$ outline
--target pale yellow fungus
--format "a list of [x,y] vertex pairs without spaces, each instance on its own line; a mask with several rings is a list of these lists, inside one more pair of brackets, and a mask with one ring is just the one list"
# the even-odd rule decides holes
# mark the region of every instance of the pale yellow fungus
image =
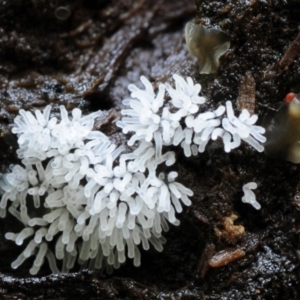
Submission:
[[200,24],[195,24],[194,21],[191,21],[186,24],[185,31],[185,37],[188,49],[191,54],[197,57],[200,65],[199,72],[201,74],[208,74],[216,72],[219,66],[219,58],[230,48],[229,36],[223,32],[219,30],[215,29],[207,29]]
[[264,146],[265,146],[265,154],[270,157],[277,159],[281,159],[289,161],[295,163],[300,163],[300,102],[296,96],[292,101],[287,101],[280,106],[278,110],[272,113],[270,112],[265,116],[264,124],[266,129],[266,133],[267,141]]

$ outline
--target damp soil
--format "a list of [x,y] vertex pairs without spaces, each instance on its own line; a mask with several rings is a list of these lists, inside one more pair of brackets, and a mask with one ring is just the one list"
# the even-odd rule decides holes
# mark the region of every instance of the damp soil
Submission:
[[[9,164],[17,163],[15,138],[10,133],[11,124],[20,109],[35,110],[51,104],[54,114],[58,113],[60,105],[65,105],[69,111],[77,106],[87,113],[101,109],[106,117],[97,123],[105,133],[120,141],[128,139],[114,126],[122,106],[121,100],[128,96],[127,84],[132,83],[139,85],[139,76],[144,75],[154,83],[170,81],[173,73],[189,76],[201,84],[203,93],[209,100],[206,108],[213,108],[231,99],[236,109],[247,88],[238,88],[250,75],[252,84],[248,93],[252,98],[251,106],[260,118],[289,92],[300,92],[300,58],[295,51],[290,55],[287,51],[299,32],[300,0],[278,0],[186,1],[179,0],[139,1],[128,0],[44,1],[2,0],[0,7],[0,122],[1,128],[0,149],[0,172],[8,171]],[[300,166],[285,161],[273,160],[245,145],[228,154],[224,153],[222,143],[217,142],[209,145],[206,152],[193,158],[187,158],[176,148],[177,162],[175,168],[181,176],[177,179],[195,192],[191,204],[179,217],[182,225],[170,229],[165,235],[167,242],[162,254],[153,250],[143,251],[141,267],[135,268],[130,260],[112,275],[84,270],[68,274],[51,275],[46,264],[37,277],[27,275],[33,260],[27,260],[18,270],[12,270],[10,264],[22,250],[13,243],[5,240],[4,235],[7,231],[17,232],[21,226],[12,218],[0,219],[0,299],[215,299],[299,299],[300,219],[299,203],[300,183]],[[185,23],[195,17],[206,26],[222,30],[230,36],[231,47],[223,57],[217,73],[200,76],[196,59],[188,53],[183,34]],[[243,184],[252,181],[257,182],[256,196],[262,208],[258,211],[241,201]],[[282,60],[285,54],[291,56],[287,62]]]

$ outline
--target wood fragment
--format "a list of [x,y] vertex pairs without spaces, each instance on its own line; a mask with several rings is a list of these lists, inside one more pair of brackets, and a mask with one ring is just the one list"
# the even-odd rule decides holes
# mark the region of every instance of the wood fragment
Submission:
[[82,98],[80,97],[85,97],[93,93],[98,86],[102,83],[104,78],[105,78],[105,74],[102,74],[102,75],[92,82],[91,86],[87,89],[84,92],[84,93],[78,95],[75,97]]
[[197,269],[197,274],[198,274],[200,278],[204,278],[205,275],[209,267],[209,263],[212,257],[215,250],[215,245],[211,244],[208,244],[203,251],[198,264]]
[[300,261],[300,250],[296,250],[296,256],[299,261]]
[[202,223],[207,224],[209,225],[210,223],[207,217],[199,212],[200,211],[193,210],[192,213],[195,218]]
[[144,0],[136,2],[132,7],[131,10],[128,11],[120,15],[120,20],[124,22],[137,13],[138,13],[138,12],[142,7],[143,9],[144,3],[145,5],[145,0]]
[[232,262],[237,260],[245,256],[245,252],[241,249],[236,249],[234,250],[230,249],[226,249],[217,253],[210,259],[209,264],[211,267],[216,268],[222,267],[227,265]]
[[234,272],[226,283],[225,285],[226,287],[231,286],[240,276],[241,278],[242,273],[240,272]]
[[86,30],[92,25],[93,21],[90,19],[79,26],[75,29],[69,32],[65,33],[59,35],[60,38],[66,38],[73,37],[79,34],[80,34]]
[[[150,25],[150,22],[155,15],[155,11],[160,8],[156,5],[152,12],[142,15],[138,15],[134,18],[132,18],[128,24],[124,25],[122,29],[110,37],[109,39],[100,51],[89,60],[89,66],[86,68],[85,73],[94,74],[98,76],[91,82],[91,86],[82,93],[76,96],[77,98],[86,97],[95,92],[103,93],[108,86],[113,80],[128,54],[136,42],[141,40],[147,31]],[[116,46],[113,52],[108,48],[113,42]],[[101,57],[101,63],[99,63],[99,57]]]
[[289,46],[279,63],[279,67],[282,69],[288,68],[293,62],[298,55],[300,51],[300,32],[295,39]]
[[19,112],[19,107],[15,105],[8,105],[7,107],[7,111],[10,113],[15,114]]
[[300,181],[299,181],[296,188],[296,192],[293,198],[293,202],[292,202],[299,211],[300,207]]
[[[91,47],[97,43],[93,40],[91,41],[75,40],[75,43],[78,47],[83,48],[87,48]],[[100,40],[100,34],[98,39]]]
[[46,106],[46,102],[43,100],[38,100],[32,103],[33,108],[34,107],[45,107]]
[[246,109],[249,111],[250,115],[253,115],[255,111],[255,91],[256,93],[255,86],[255,82],[251,72],[247,72],[241,82],[239,89],[237,101],[237,106],[239,110]]
[[120,119],[120,113],[119,113],[114,109],[110,109],[109,111],[105,110],[101,116],[96,119],[94,125],[94,129],[92,130],[100,130],[103,126],[107,126],[112,124],[119,116]]

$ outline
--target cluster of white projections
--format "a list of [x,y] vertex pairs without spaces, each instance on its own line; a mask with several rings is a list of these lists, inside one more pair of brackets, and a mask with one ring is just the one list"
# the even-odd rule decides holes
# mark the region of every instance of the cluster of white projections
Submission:
[[[60,106],[60,118],[50,117],[51,107],[47,106],[42,112],[36,110],[34,114],[20,109],[20,115],[16,117],[12,132],[17,135],[19,147],[17,153],[22,164],[12,166],[10,173],[2,175],[0,186],[3,194],[0,204],[0,216],[5,217],[7,210],[25,226],[20,233],[7,233],[6,238],[21,246],[26,239],[27,247],[12,264],[12,268],[18,268],[30,255],[35,257],[30,273],[37,274],[46,259],[53,273],[68,272],[76,262],[89,269],[116,268],[126,261],[126,257],[133,259],[135,267],[140,265],[140,248],[148,250],[151,243],[157,251],[162,251],[165,240],[161,233],[168,230],[168,223],[179,225],[176,214],[182,212],[182,204],[191,205],[189,197],[193,195],[192,191],[176,181],[177,171],[158,172],[158,165],[171,166],[176,160],[174,151],[166,151],[170,145],[176,146],[180,144],[186,156],[203,152],[210,139],[222,138],[226,153],[239,146],[242,139],[261,152],[264,147],[259,143],[265,141],[263,128],[255,125],[258,116],[250,116],[247,110],[243,110],[238,118],[234,116],[231,102],[226,102],[226,107],[220,106],[215,111],[201,112],[199,107],[207,100],[199,95],[201,85],[193,83],[191,78],[184,79],[174,74],[175,88],[167,84],[160,84],[156,94],[152,85],[144,76],[140,78],[146,89],[140,89],[130,84],[131,98],[122,102],[131,108],[122,110],[123,118],[116,123],[124,133],[133,133],[127,144],[134,147],[133,152],[125,153],[125,145],[116,145],[102,132],[93,130],[95,119],[103,114],[99,111],[83,117],[79,108],[75,108],[70,118],[64,106]],[[166,90],[171,100],[166,100]],[[160,166],[161,171],[168,168]]]
[[[177,172],[156,174],[158,164],[171,161],[169,155],[162,156],[159,160],[145,158],[143,154],[136,152],[120,155],[126,147],[113,144],[106,135],[99,131],[93,131],[94,120],[103,113],[101,111],[82,117],[79,109],[74,109],[70,119],[65,108],[60,106],[61,116],[59,122],[56,117],[50,118],[51,107],[47,106],[42,113],[37,110],[34,114],[21,110],[12,130],[18,137],[19,148],[17,154],[23,164],[11,166],[11,172],[3,175],[0,184],[3,194],[0,204],[0,215],[5,218],[7,206],[9,212],[25,225],[20,233],[7,233],[6,238],[14,241],[18,245],[22,245],[25,239],[31,239],[25,249],[12,264],[12,268],[17,268],[30,256],[36,256],[30,273],[35,276],[46,258],[53,272],[68,272],[76,262],[90,269],[108,267],[118,268],[128,257],[133,259],[135,267],[140,265],[140,252],[138,245],[142,245],[143,249],[148,250],[151,243],[159,252],[163,249],[162,245],[165,241],[161,233],[168,230],[167,221],[178,226],[179,222],[175,216],[175,212],[182,212],[181,202],[187,205],[191,203],[188,197],[193,193],[176,181]],[[137,158],[144,161],[144,172],[138,171],[135,165]],[[62,260],[61,267],[57,267],[56,260]],[[54,239],[54,250],[48,245]],[[176,161],[172,153],[172,162]],[[117,158],[119,163],[114,163]]]
[[244,195],[242,198],[242,202],[251,204],[255,209],[259,210],[261,207],[261,206],[258,202],[257,203],[256,196],[252,190],[257,188],[257,183],[253,182],[248,182],[250,183],[245,184],[242,189],[243,189]]
[[[238,118],[234,114],[231,101],[226,101],[226,106],[220,105],[216,110],[212,111],[201,112],[201,104],[205,103],[206,99],[198,95],[201,89],[200,84],[194,84],[192,79],[189,76],[186,81],[180,76],[175,74],[173,77],[175,81],[175,89],[168,84],[160,84],[158,94],[155,93],[151,84],[146,78],[142,76],[141,80],[146,89],[140,89],[133,85],[128,85],[131,92],[131,98],[123,100],[123,104],[131,108],[120,111],[124,116],[122,120],[117,123],[122,129],[124,133],[132,132],[134,133],[128,143],[130,145],[137,141],[155,142],[156,156],[160,155],[162,147],[172,145],[176,146],[180,144],[184,150],[185,156],[197,155],[200,152],[204,152],[206,146],[210,140],[216,140],[219,136],[223,140],[225,152],[229,152],[234,149],[240,146],[242,139],[261,153],[265,148],[261,145],[267,140],[263,135],[265,131],[264,127],[254,125],[258,119],[258,115],[252,115],[244,108]],[[171,99],[167,102],[165,95],[166,90]]]

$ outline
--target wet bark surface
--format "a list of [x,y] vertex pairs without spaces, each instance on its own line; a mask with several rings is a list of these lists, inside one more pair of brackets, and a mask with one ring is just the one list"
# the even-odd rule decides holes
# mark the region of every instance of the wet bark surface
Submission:
[[[131,1],[103,0],[77,1],[9,0],[0,4],[0,100],[1,148],[0,171],[6,172],[10,164],[18,162],[15,153],[15,138],[10,133],[10,125],[20,109],[33,110],[51,104],[56,115],[60,104],[70,110],[77,106],[87,113],[100,109],[104,111],[106,118],[98,124],[105,133],[119,139],[126,140],[114,123],[122,106],[121,100],[128,96],[127,86],[130,82],[139,85],[139,75],[145,75],[154,83],[170,81],[173,73],[191,77],[202,85],[203,93],[209,100],[205,108],[212,108],[231,99],[237,109],[242,99],[256,98],[250,103],[260,118],[289,92],[299,92],[299,62],[297,39],[299,28],[300,0],[276,0],[196,1],[198,9],[192,0]],[[17,232],[22,227],[14,218],[0,219],[0,299],[295,299],[299,298],[300,218],[297,202],[300,191],[300,167],[289,162],[273,160],[245,145],[228,154],[224,153],[222,142],[210,143],[205,153],[188,159],[176,148],[177,161],[174,168],[179,174],[178,180],[194,191],[193,204],[179,216],[182,225],[172,228],[165,235],[167,242],[161,254],[152,249],[142,252],[142,267],[134,268],[130,260],[111,275],[100,272],[85,271],[67,274],[50,275],[46,263],[38,277],[30,277],[28,271],[33,261],[29,259],[17,270],[11,270],[10,263],[21,253],[21,247],[5,240],[4,235],[7,231]],[[208,27],[221,29],[230,36],[231,48],[221,59],[221,65],[216,74],[199,75],[197,61],[188,53],[183,34],[184,24],[196,16]],[[243,184],[252,181],[258,182],[256,196],[262,207],[259,211],[241,201]],[[244,86],[251,75],[251,87]],[[67,8],[68,14],[63,14],[61,8]]]

